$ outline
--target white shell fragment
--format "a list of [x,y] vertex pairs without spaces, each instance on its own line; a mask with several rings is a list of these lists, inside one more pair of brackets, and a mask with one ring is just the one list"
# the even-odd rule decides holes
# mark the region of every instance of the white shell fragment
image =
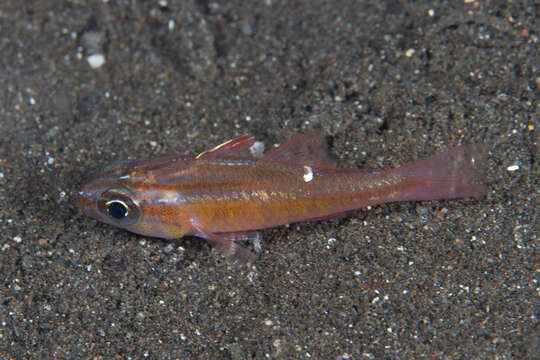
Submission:
[[520,169],[520,166],[518,165],[510,165],[512,166],[508,166],[506,170],[510,172],[512,172],[516,171]]
[[259,141],[255,141],[251,147],[249,149],[251,153],[254,157],[262,157],[264,153],[265,149],[265,146],[263,142]]
[[105,58],[103,54],[98,53],[96,54],[88,55],[87,60],[88,63],[92,69],[96,69],[102,66],[105,62]]

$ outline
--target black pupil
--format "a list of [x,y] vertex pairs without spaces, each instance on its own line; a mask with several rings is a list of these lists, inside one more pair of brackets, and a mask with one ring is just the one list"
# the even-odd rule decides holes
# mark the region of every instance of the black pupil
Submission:
[[113,201],[108,204],[107,209],[111,217],[115,218],[116,219],[123,219],[127,214],[128,210],[126,206],[126,205],[121,202],[117,201]]

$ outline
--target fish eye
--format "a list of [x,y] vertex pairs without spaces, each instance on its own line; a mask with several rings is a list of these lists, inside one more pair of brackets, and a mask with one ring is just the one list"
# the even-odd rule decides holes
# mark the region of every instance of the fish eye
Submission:
[[113,200],[106,203],[107,210],[110,216],[118,220],[122,219],[128,215],[128,208],[126,204],[122,201],[118,200]]
[[108,219],[112,222],[119,225],[130,225],[134,223],[138,220],[140,213],[138,205],[132,200],[132,196],[130,192],[124,189],[111,188],[103,192],[98,200],[98,209],[102,215],[104,217]]

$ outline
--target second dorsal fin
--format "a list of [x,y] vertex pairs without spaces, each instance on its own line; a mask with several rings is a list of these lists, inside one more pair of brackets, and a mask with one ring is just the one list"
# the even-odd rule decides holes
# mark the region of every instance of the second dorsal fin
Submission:
[[249,147],[253,145],[254,141],[253,136],[247,135],[243,135],[236,138],[232,139],[217,146],[209,150],[207,150],[197,155],[196,159],[222,159],[245,158],[251,158],[252,156],[249,151]]
[[324,135],[318,132],[311,132],[306,134],[299,134],[292,139],[282,144],[275,149],[267,153],[260,161],[284,164],[290,164],[307,165],[319,167],[336,167],[336,161],[329,155],[326,140]]

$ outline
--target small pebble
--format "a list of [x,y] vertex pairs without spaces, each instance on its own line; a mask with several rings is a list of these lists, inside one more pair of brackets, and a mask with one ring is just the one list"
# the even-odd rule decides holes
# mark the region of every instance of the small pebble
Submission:
[[506,170],[510,172],[512,172],[516,171],[520,169],[520,166],[518,165],[512,165],[508,167],[507,168]]
[[253,156],[258,157],[262,157],[262,154],[263,156],[265,150],[265,146],[263,142],[259,141],[255,141],[251,147],[250,146],[250,151]]
[[93,54],[87,57],[87,61],[89,64],[91,68],[96,69],[102,66],[105,62],[105,58],[103,54]]

